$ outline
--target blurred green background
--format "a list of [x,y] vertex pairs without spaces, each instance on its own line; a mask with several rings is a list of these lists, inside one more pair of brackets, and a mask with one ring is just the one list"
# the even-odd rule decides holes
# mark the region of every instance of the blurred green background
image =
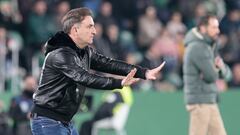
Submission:
[[[165,93],[153,91],[146,92],[134,92],[134,103],[131,109],[127,123],[126,128],[128,135],[187,135],[188,129],[188,114],[185,109],[183,98],[183,93],[181,92]],[[240,124],[240,110],[239,106],[240,100],[240,92],[235,90],[231,90],[220,94],[220,101],[219,106],[224,122],[228,135],[240,135],[240,130],[239,126]],[[91,112],[87,113],[78,113],[75,117],[76,125],[80,125],[84,120],[91,118]],[[94,108],[99,105],[102,93],[103,92],[94,92]],[[101,135],[108,135],[113,134],[113,132],[100,131]]]
[[[188,127],[188,114],[185,109],[185,106],[183,100],[183,92],[178,92],[168,93],[152,91],[146,92],[134,92],[134,103],[131,109],[128,120],[126,126],[126,130],[128,135],[187,135]],[[240,109],[239,105],[240,101],[240,92],[236,90],[230,90],[219,95],[221,96],[219,105],[220,109],[228,135],[240,135],[240,130],[239,126],[240,124]],[[82,122],[92,117],[93,111],[90,112],[78,113],[75,115],[74,120],[78,129]],[[93,110],[99,105],[103,92],[95,91],[91,93],[93,96]],[[1,93],[0,98],[2,100],[6,103],[6,107],[8,106],[12,93]],[[115,133],[111,131],[100,131],[100,135],[111,135]]]

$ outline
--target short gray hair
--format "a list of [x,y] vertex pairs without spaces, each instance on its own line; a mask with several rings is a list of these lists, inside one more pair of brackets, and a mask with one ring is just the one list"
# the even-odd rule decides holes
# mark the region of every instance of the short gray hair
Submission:
[[72,27],[74,24],[82,22],[84,20],[85,16],[93,16],[92,11],[90,9],[83,7],[84,8],[79,8],[73,9],[66,13],[62,19],[61,24],[62,22],[63,31],[66,33],[70,33],[70,31]]

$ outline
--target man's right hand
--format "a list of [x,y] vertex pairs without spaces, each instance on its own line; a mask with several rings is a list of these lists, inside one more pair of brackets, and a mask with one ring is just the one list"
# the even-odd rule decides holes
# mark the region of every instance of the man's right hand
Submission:
[[215,59],[215,64],[217,68],[221,69],[225,67],[225,65],[222,58],[219,56],[218,55]]
[[134,83],[138,82],[140,79],[138,78],[134,78],[134,76],[136,73],[137,69],[135,67],[133,70],[132,69],[130,73],[128,73],[128,74],[122,81],[122,83],[121,81],[122,86],[129,86],[133,84]]

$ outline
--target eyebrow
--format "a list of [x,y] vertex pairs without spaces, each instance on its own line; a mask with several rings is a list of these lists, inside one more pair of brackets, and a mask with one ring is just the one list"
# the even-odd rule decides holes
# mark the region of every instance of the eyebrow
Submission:
[[90,24],[86,26],[90,27],[95,27],[95,25],[93,24]]
[[94,26],[96,24],[92,23],[88,24],[85,22],[83,22],[79,23],[87,26]]

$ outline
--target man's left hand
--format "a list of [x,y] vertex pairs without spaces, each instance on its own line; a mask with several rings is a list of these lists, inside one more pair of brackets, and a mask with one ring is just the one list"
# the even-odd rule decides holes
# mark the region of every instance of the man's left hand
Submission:
[[156,79],[164,65],[165,65],[165,60],[161,65],[156,68],[149,70],[148,69],[145,75],[146,79],[149,80],[156,80]]
[[224,68],[225,65],[221,57],[219,56],[218,55],[215,59],[215,64],[218,69],[220,69]]

